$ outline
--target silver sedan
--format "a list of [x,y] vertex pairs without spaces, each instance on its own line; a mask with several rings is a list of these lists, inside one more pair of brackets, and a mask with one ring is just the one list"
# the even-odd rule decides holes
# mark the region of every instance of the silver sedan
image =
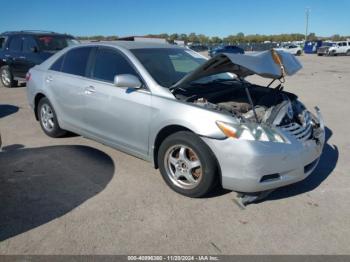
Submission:
[[[284,91],[282,81],[285,75],[292,75],[302,67],[294,56],[280,51],[268,51],[249,55],[235,54],[220,54],[208,60],[192,50],[171,45],[120,41],[113,43],[93,43],[69,47],[57,53],[43,63],[31,69],[27,75],[27,90],[28,100],[44,132],[51,137],[63,136],[68,131],[82,135],[151,162],[159,169],[166,183],[177,192],[190,197],[200,197],[212,190],[214,186],[221,184],[223,188],[239,192],[252,193],[265,191],[297,182],[307,177],[316,167],[325,141],[324,126],[319,110],[314,114],[307,110],[294,94]],[[251,84],[244,78],[254,74],[273,79],[268,87]]]

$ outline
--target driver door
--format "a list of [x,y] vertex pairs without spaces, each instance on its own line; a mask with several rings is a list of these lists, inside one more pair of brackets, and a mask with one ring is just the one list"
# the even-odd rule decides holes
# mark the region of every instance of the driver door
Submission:
[[85,88],[84,97],[85,108],[84,112],[85,132],[97,140],[101,140],[112,146],[115,146],[137,155],[144,156],[148,154],[148,142],[151,113],[151,92],[145,88],[134,90],[130,90],[127,86],[123,87],[116,87],[114,84],[114,76],[120,74],[132,74],[141,79],[139,75],[124,54],[113,48],[103,47],[98,47],[92,60],[91,66],[90,79],[88,84]]

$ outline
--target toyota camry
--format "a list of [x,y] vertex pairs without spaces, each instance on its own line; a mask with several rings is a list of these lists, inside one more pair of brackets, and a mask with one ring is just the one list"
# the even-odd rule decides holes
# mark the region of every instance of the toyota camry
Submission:
[[[69,47],[55,54],[43,63],[32,68],[27,75],[27,94],[29,103],[44,132],[51,137],[59,137],[70,131],[151,162],[159,170],[167,185],[180,194],[191,197],[201,197],[220,184],[225,189],[246,193],[264,192],[305,179],[315,168],[319,160],[325,140],[324,123],[317,107],[312,112],[305,107],[295,94],[283,90],[284,77],[294,74],[303,67],[294,56],[285,52],[272,50],[251,54],[220,53],[209,60],[192,50],[172,45],[126,41],[118,41],[113,43],[96,42]],[[267,87],[251,83],[246,78],[251,75],[258,75],[272,80]]]

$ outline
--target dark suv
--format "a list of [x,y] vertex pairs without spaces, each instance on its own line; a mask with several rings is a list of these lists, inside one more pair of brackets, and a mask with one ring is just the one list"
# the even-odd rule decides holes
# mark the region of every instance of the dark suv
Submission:
[[18,81],[26,80],[25,79],[26,74],[31,67],[41,63],[56,52],[72,44],[79,43],[73,36],[51,32],[39,31],[18,31],[14,32],[7,32],[0,34],[0,75],[1,83],[6,87],[18,86]]

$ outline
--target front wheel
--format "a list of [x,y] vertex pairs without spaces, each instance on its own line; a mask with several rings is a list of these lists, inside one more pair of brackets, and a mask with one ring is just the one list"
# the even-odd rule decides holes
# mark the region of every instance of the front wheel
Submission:
[[350,48],[348,51],[347,49],[346,55],[349,56],[350,56]]
[[298,50],[296,54],[297,56],[301,56],[302,52],[303,51]]
[[164,140],[159,149],[158,154],[158,162],[161,174],[167,185],[180,194],[190,197],[201,197],[208,193],[216,184],[218,180],[218,170],[215,157],[209,147],[196,135],[190,132],[182,131],[171,135]]
[[66,131],[61,129],[58,123],[56,114],[49,100],[45,97],[40,100],[38,107],[38,112],[37,112],[41,127],[45,134],[51,137],[57,138],[65,135]]

